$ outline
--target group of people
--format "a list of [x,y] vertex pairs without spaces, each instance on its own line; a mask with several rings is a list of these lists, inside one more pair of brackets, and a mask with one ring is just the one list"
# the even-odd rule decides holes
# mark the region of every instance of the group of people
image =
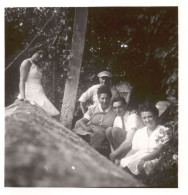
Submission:
[[[135,175],[145,174],[149,174],[157,164],[159,155],[168,140],[168,129],[163,126],[158,124],[159,111],[155,105],[148,103],[141,105],[137,112],[128,110],[128,105],[127,98],[129,101],[130,97],[123,97],[115,87],[112,87],[111,82],[112,74],[106,70],[98,74],[100,84],[93,86],[83,93],[79,99],[83,114],[83,117],[77,121],[73,130],[77,135],[90,135],[89,143],[94,149],[98,150],[105,139],[107,139],[110,145],[111,151],[109,158],[116,164],[123,168],[128,170]],[[88,99],[93,99],[93,105],[86,107]]]
[[[168,129],[163,126],[157,124],[157,120],[159,115],[159,111],[154,105],[146,104],[140,107],[140,109],[136,112],[127,111],[131,92],[131,86],[129,91],[126,95],[121,93],[116,87],[112,86],[111,80],[112,74],[107,71],[103,71],[98,74],[99,84],[93,86],[83,93],[79,99],[83,117],[77,121],[73,130],[77,135],[89,135],[89,144],[97,150],[105,139],[109,141],[111,154],[110,152],[109,158],[116,164],[124,168],[128,168],[133,174],[138,175],[144,173],[149,174],[152,170],[158,160],[157,158],[168,140],[167,131]],[[41,82],[42,74],[40,70],[40,63],[44,61],[48,55],[48,51],[43,47],[40,47],[31,52],[31,57],[23,61],[20,67],[20,79],[19,88],[20,92],[18,98],[20,101],[25,100],[30,101],[30,103],[38,105],[51,116],[55,116],[59,114],[59,112],[48,99],[45,94]],[[88,107],[87,100],[92,100],[93,104]]]

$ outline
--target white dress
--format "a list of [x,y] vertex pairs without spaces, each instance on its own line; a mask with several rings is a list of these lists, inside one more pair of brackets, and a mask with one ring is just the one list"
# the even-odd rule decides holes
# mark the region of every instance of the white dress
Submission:
[[[32,64],[26,80],[25,87],[25,99],[31,102],[33,102],[40,107],[45,111],[46,111],[48,115],[53,116],[60,114],[59,112],[49,100],[46,96],[45,94],[42,86],[41,83],[42,74],[38,67],[29,59]],[[18,96],[19,99],[20,95],[20,93]]]
[[[140,159],[149,154],[156,148],[160,145],[163,144],[165,144],[169,139],[167,132],[169,129],[163,126],[159,125],[158,125],[156,129],[154,130],[150,136],[149,138],[147,132],[147,127],[142,128],[138,130],[137,131],[134,136],[132,143],[132,149],[135,150],[135,153],[129,156],[129,152],[127,155],[127,156],[122,159],[121,158],[120,165],[122,167],[128,167],[131,172],[136,175],[140,174],[139,173],[137,166],[140,161]],[[149,174],[152,170],[155,165],[158,161],[157,157],[156,159],[150,160],[151,161],[146,161],[143,166],[146,173],[147,174]]]

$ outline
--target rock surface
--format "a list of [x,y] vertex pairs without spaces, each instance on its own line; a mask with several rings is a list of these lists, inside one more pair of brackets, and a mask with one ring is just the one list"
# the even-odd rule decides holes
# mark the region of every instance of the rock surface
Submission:
[[92,148],[83,140],[56,120],[46,115],[41,109],[26,102],[17,102],[6,108],[5,115],[5,165],[5,186],[8,187],[83,187],[143,187],[143,185],[136,180],[129,174],[122,170]]

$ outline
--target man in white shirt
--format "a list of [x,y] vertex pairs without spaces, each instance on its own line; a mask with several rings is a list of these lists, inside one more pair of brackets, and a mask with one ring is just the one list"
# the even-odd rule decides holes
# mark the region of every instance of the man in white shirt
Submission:
[[100,84],[94,85],[87,90],[87,91],[83,93],[79,99],[80,103],[80,106],[82,110],[82,112],[84,115],[87,111],[88,110],[86,105],[88,100],[92,100],[93,104],[98,103],[98,100],[97,91],[100,86],[106,86],[110,88],[111,89],[112,97],[112,101],[115,98],[120,96],[118,91],[115,87],[111,86],[111,82],[112,74],[110,72],[106,71],[103,71],[98,74]]
[[113,99],[113,108],[117,115],[114,121],[113,127],[109,127],[106,131],[106,136],[109,141],[111,146],[114,151],[110,154],[110,159],[113,161],[117,160],[115,159],[120,159],[126,155],[127,153],[131,148],[132,140],[136,130],[144,126],[142,121],[140,117],[135,113],[130,114],[127,110],[127,103],[126,103],[124,98],[120,97]]

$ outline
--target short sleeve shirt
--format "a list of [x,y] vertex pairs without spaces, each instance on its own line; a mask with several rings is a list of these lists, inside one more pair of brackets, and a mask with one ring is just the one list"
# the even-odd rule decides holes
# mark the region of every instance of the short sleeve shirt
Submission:
[[164,127],[165,126],[158,125],[157,127],[150,136],[149,138],[147,132],[147,127],[142,128],[137,131],[134,136],[132,143],[132,149],[139,150],[143,150],[148,152],[152,152],[155,147],[156,149],[159,145],[164,144],[169,140],[169,138],[166,132],[168,131],[168,128]]
[[100,126],[105,128],[110,127],[114,126],[113,125],[113,122],[115,118],[116,115],[112,107],[110,105],[104,112],[102,109],[100,105],[101,104],[95,104],[97,105],[93,105],[89,107],[88,111],[84,114],[84,118],[85,118],[91,122],[93,124],[97,126]]
[[[83,93],[79,99],[80,102],[86,102],[88,100],[92,100],[94,104],[97,103],[98,103],[98,97],[97,92],[98,88],[102,85],[99,84],[97,85],[95,85],[91,87],[85,92]],[[112,99],[117,98],[115,97],[119,97],[119,92],[113,87],[111,87]]]
[[[129,131],[134,128],[138,129],[143,127],[144,126],[142,121],[138,115],[134,113],[133,114],[129,114],[129,112],[126,112],[124,116],[123,117],[124,122],[125,126],[125,130],[128,131]],[[116,127],[123,128],[122,120],[120,116],[116,116],[116,118],[115,118],[113,127]]]

